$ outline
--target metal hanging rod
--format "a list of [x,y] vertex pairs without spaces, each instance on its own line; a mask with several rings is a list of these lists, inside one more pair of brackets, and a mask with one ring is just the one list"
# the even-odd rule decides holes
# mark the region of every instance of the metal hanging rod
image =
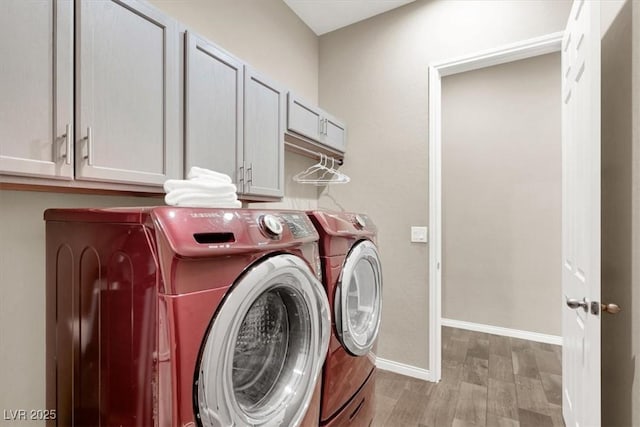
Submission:
[[321,160],[321,155],[333,160],[336,165],[343,165],[343,160],[326,154],[314,151],[296,144],[294,144],[288,141],[285,141],[285,146],[290,148],[290,151],[294,152],[316,159]]

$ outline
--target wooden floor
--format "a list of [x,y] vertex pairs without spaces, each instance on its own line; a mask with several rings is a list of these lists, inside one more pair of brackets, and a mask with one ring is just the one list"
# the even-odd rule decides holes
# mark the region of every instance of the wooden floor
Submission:
[[437,427],[454,426],[458,427],[469,426],[525,427],[564,426],[561,408],[561,347],[512,338],[443,327],[442,334],[442,382],[435,384],[380,370],[376,380],[376,416],[372,426],[422,426]]

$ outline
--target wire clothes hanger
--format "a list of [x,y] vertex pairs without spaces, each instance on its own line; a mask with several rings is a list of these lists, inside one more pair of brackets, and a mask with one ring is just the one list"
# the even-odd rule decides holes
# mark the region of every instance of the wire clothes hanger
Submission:
[[[331,184],[345,184],[350,182],[350,177],[335,169],[335,159],[320,153],[320,161],[301,172],[292,177],[294,181],[303,184],[308,184],[320,186]],[[331,161],[331,167],[329,167],[329,158]]]

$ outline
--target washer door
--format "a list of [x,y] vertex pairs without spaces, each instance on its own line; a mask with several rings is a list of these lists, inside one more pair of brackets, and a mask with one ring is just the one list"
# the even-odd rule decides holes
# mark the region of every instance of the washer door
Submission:
[[344,347],[353,355],[360,356],[370,351],[377,337],[380,323],[381,311],[382,282],[381,265],[376,247],[371,241],[363,240],[355,245],[346,258],[337,288],[334,302],[336,325],[338,335]]
[[255,265],[239,278],[212,320],[201,354],[200,364],[195,376],[194,404],[197,418],[202,426],[298,426],[307,411],[328,348],[330,326],[329,307],[323,287],[309,268],[300,258],[290,255],[277,255]]

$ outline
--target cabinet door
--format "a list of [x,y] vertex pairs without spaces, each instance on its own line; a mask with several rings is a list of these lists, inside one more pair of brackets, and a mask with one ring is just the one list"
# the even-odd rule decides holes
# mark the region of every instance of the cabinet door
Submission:
[[245,66],[245,79],[244,150],[245,184],[243,190],[244,194],[273,197],[282,197],[284,193],[284,94],[282,89],[258,74],[250,68]]
[[178,130],[178,31],[174,21],[146,4],[136,0],[77,1],[79,17],[76,28],[77,44],[76,73],[77,77],[76,110],[77,115],[76,150],[76,178],[81,179],[149,184],[162,184],[167,178],[178,177],[182,163]]
[[73,178],[72,150],[73,86],[73,5],[70,0],[64,1],[43,0],[35,1],[13,0],[1,0],[0,5],[0,90],[2,101],[0,105],[0,173],[69,179]]
[[243,66],[242,62],[195,35],[187,33],[186,38],[185,129],[185,174],[193,165],[228,174],[236,183],[241,181],[241,177],[236,177],[236,173],[239,169],[243,131]]
[[346,151],[346,126],[338,121],[334,118],[328,115],[325,115],[323,128],[324,134],[322,141],[324,144],[343,153]]
[[322,136],[322,124],[321,113],[319,109],[309,106],[311,105],[294,96],[289,91],[288,95],[287,126],[288,130],[296,133],[316,141],[320,140]]

